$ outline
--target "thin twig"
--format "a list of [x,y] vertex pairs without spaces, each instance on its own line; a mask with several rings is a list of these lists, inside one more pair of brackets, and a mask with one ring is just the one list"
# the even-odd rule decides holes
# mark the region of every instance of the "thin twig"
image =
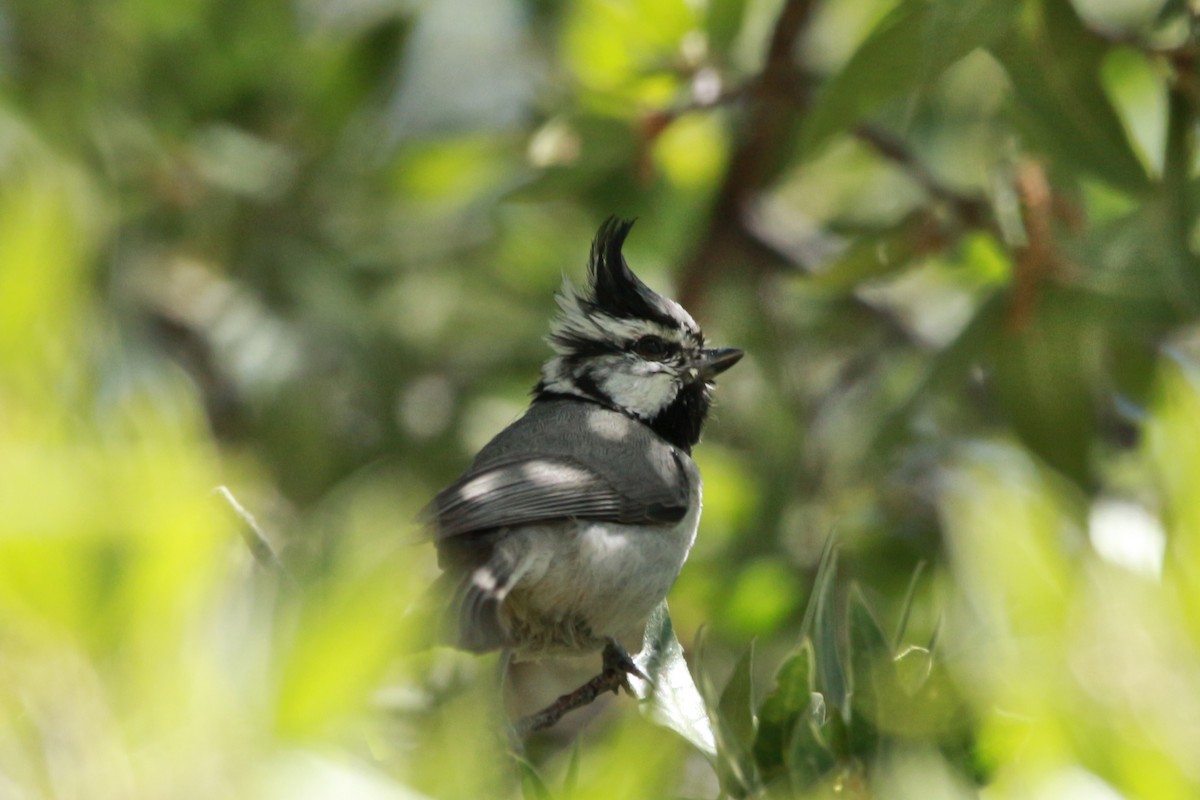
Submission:
[[598,697],[607,692],[617,693],[622,687],[630,694],[636,696],[627,678],[632,675],[652,684],[651,679],[640,669],[621,645],[614,639],[609,639],[603,651],[603,667],[602,672],[577,689],[561,696],[545,708],[519,721],[517,725],[518,734],[525,735],[551,727],[559,721],[566,713],[594,702]]
[[1061,258],[1055,242],[1053,227],[1054,211],[1054,195],[1044,168],[1038,161],[1029,160],[1019,165],[1015,180],[1016,190],[1021,202],[1021,215],[1027,243],[1015,250],[1013,284],[1008,321],[1013,329],[1020,330],[1031,320],[1037,298],[1045,281],[1061,271]]
[[765,262],[780,259],[745,228],[744,212],[751,199],[766,186],[781,160],[781,153],[790,143],[789,128],[807,106],[808,82],[794,55],[796,43],[807,26],[817,5],[817,0],[786,0],[775,23],[761,73],[744,91],[745,113],[722,183],[716,194],[706,229],[699,237],[682,273],[678,300],[686,307],[694,308],[700,304],[708,284],[731,254],[736,254],[743,266],[758,266],[747,262],[750,256]]
[[567,712],[589,705],[606,692],[617,693],[625,684],[625,675],[605,670],[577,689],[561,696],[545,708],[520,720],[517,724],[517,733],[523,736],[553,727]]
[[854,134],[858,139],[871,147],[883,158],[897,165],[929,195],[950,208],[962,223],[972,228],[982,228],[998,233],[998,228],[986,198],[958,191],[942,183],[916,155],[904,141],[879,126],[864,123],[855,127]]
[[244,524],[241,529],[242,536],[255,559],[261,567],[286,575],[287,571],[282,562],[263,531],[251,513],[245,509],[226,486],[222,485],[213,489],[214,493],[222,497],[230,506]]
[[742,85],[723,89],[714,96],[704,98],[696,97],[689,101],[673,107],[650,112],[641,120],[639,143],[639,151],[636,161],[639,174],[647,184],[652,180],[655,172],[652,156],[654,145],[660,135],[674,122],[684,116],[703,111],[710,111],[719,107],[732,104],[743,98],[747,92],[747,86]]
[[737,85],[723,89],[713,97],[707,98],[695,98],[670,108],[654,112],[650,119],[653,124],[664,128],[670,123],[686,115],[702,111],[706,111],[732,104],[741,100],[747,95],[750,88],[746,85]]

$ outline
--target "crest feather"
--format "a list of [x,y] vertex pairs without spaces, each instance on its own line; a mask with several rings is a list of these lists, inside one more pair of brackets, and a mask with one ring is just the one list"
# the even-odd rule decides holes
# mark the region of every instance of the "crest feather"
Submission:
[[677,303],[654,292],[632,272],[622,254],[622,246],[634,222],[611,216],[600,227],[592,243],[588,265],[588,285],[585,291],[578,291],[566,277],[556,299],[560,312],[553,322],[549,341],[559,354],[586,355],[620,349],[623,342],[651,332],[682,331],[702,342],[700,331],[689,314]]
[[609,216],[602,224],[593,240],[588,267],[591,296],[588,300],[605,313],[613,317],[651,320],[671,326],[679,325],[680,321],[669,306],[676,304],[660,296],[642,282],[631,270],[622,253],[623,245],[635,221]]

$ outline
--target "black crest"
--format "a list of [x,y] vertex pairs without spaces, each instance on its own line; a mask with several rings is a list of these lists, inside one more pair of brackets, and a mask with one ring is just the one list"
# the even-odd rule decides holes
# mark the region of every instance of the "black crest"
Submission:
[[654,320],[669,325],[678,324],[663,299],[641,281],[631,270],[622,254],[622,246],[635,221],[611,216],[602,223],[593,241],[588,266],[591,295],[589,301],[597,308],[614,317]]

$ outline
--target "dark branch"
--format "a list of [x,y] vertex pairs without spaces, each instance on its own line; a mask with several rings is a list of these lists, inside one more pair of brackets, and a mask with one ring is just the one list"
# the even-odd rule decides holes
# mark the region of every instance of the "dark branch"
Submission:
[[611,638],[603,651],[603,668],[602,672],[577,689],[561,696],[545,708],[520,720],[516,726],[518,734],[523,736],[552,727],[566,714],[571,711],[588,705],[607,692],[618,693],[623,687],[630,695],[634,694],[628,682],[628,676],[633,675],[649,683],[649,679],[637,666],[622,646]]
[[617,693],[624,684],[623,676],[605,671],[599,674],[579,688],[558,698],[545,708],[520,720],[517,725],[517,732],[522,736],[550,728],[569,712],[588,705],[607,692]]
[[807,26],[817,5],[816,0],[787,0],[776,21],[760,75],[744,88],[745,112],[738,141],[733,151],[722,183],[717,192],[707,226],[683,269],[678,300],[686,307],[695,310],[720,265],[736,257],[747,267],[760,267],[765,263],[778,263],[782,258],[746,229],[744,211],[752,198],[767,185],[781,164],[793,138],[787,133],[808,105],[808,79],[797,63],[794,52],[796,43]]
[[961,192],[945,185],[930,171],[901,139],[875,125],[861,124],[854,129],[854,134],[858,139],[871,147],[883,158],[898,166],[930,196],[950,208],[958,219],[967,227],[987,229],[999,235],[999,231],[986,198]]

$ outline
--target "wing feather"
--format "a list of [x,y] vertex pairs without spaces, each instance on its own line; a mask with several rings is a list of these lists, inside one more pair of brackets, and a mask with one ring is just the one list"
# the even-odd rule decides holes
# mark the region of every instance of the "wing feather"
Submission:
[[676,522],[686,513],[687,495],[664,482],[657,486],[639,485],[622,494],[607,479],[575,460],[562,456],[530,456],[509,459],[501,463],[491,463],[484,469],[469,472],[439,494],[434,501],[439,539],[470,532],[571,518],[608,520],[626,524]]
[[508,527],[577,518],[632,524],[673,523],[685,517],[693,487],[700,478],[687,455],[655,435],[650,428],[620,413],[592,404],[570,399],[536,402],[527,412],[483,448],[468,471],[434,498],[426,512],[436,523],[436,535],[444,551],[449,539]]

